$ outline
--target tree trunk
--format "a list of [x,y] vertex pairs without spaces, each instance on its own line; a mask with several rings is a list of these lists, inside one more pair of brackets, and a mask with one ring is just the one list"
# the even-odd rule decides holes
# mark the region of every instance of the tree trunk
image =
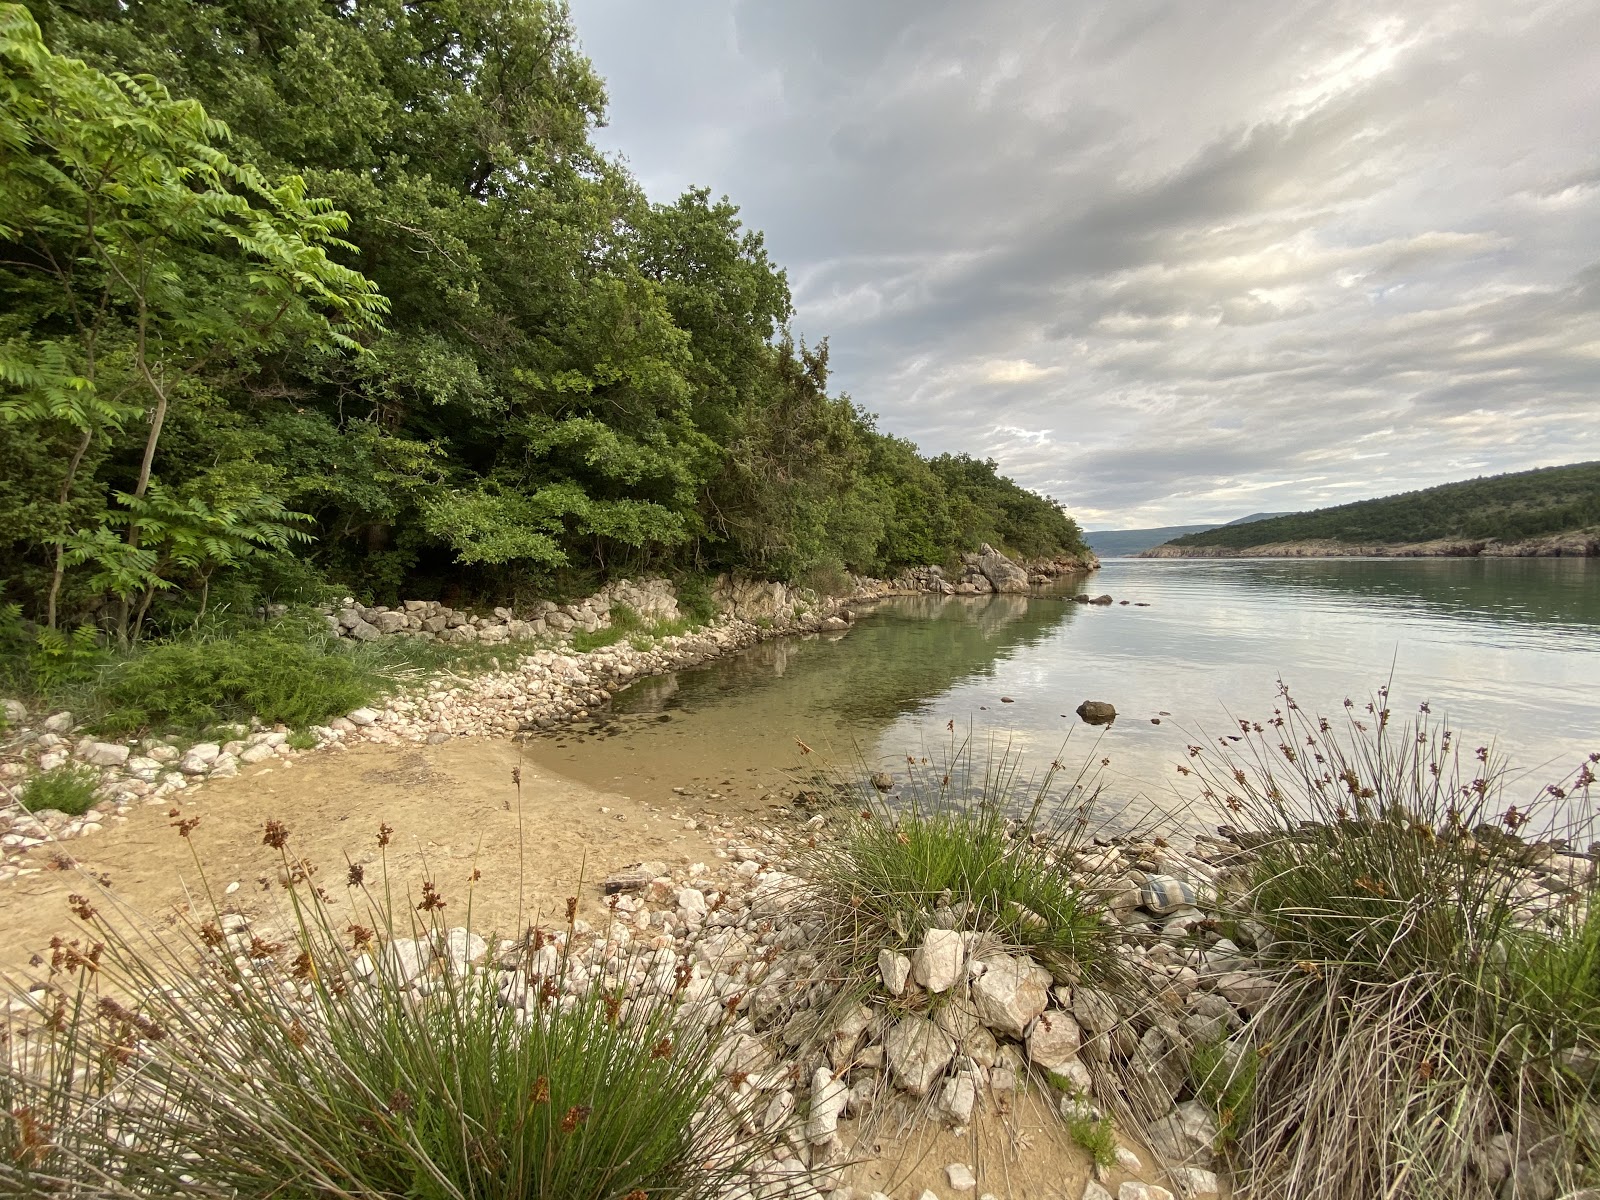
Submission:
[[[65,547],[63,541],[57,543],[54,567],[47,602],[47,627],[53,630],[57,625],[57,605],[64,574],[64,559]],[[69,499],[75,476],[92,441],[93,427],[84,430],[82,438],[70,462],[58,496],[58,507],[64,508]]]

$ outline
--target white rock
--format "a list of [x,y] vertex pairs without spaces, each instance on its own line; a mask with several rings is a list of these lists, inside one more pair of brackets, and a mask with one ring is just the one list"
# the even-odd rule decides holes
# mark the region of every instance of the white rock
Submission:
[[938,993],[946,991],[960,981],[964,973],[965,961],[965,943],[959,931],[940,929],[931,929],[926,932],[922,943],[913,956],[912,965],[916,981],[931,992]]
[[41,772],[51,771],[65,764],[69,760],[70,752],[67,748],[52,750],[40,755],[38,762],[38,767]]
[[1111,1194],[1095,1180],[1089,1180],[1086,1184],[1081,1200],[1113,1200]]
[[220,755],[212,765],[209,773],[212,778],[221,778],[237,776],[239,761],[234,755],[225,753]]
[[938,1101],[939,1109],[958,1125],[966,1125],[970,1120],[977,1101],[977,1082],[971,1071],[960,1071],[944,1081]]
[[1030,1060],[1049,1073],[1077,1058],[1080,1043],[1080,1030],[1070,1015],[1059,1010],[1050,1010],[1040,1014],[1029,1029],[1027,1037],[1027,1053]]
[[976,1180],[970,1166],[964,1163],[950,1163],[945,1169],[947,1179],[951,1188],[958,1192],[972,1191],[976,1186]]
[[1129,1174],[1138,1174],[1142,1172],[1144,1166],[1138,1156],[1130,1149],[1124,1146],[1118,1145],[1115,1150],[1115,1158],[1118,1168]]
[[1217,1175],[1211,1171],[1194,1167],[1180,1167],[1170,1171],[1169,1176],[1186,1200],[1203,1200],[1220,1194],[1220,1187]]
[[205,742],[190,747],[186,753],[185,757],[192,757],[209,766],[217,761],[221,754],[221,747],[217,743]]
[[14,727],[23,724],[27,718],[27,707],[21,702],[14,699],[7,699],[0,703],[0,707],[6,724]]
[[379,715],[374,709],[364,707],[354,710],[346,715],[346,719],[353,725],[359,727],[368,727],[374,725],[379,720]]
[[73,728],[73,714],[69,711],[63,711],[51,715],[44,720],[41,726],[42,732],[61,735],[67,733]]
[[847,1083],[825,1068],[819,1068],[814,1072],[811,1102],[805,1132],[807,1140],[815,1146],[828,1142],[836,1133],[839,1118],[845,1107],[849,1094]]
[[885,1039],[886,1055],[895,1080],[905,1090],[914,1095],[924,1095],[933,1082],[939,1077],[952,1058],[955,1048],[953,1040],[930,1021],[918,1016],[906,1016],[891,1027]]
[[1229,971],[1216,976],[1213,982],[1216,991],[1237,1007],[1252,1015],[1260,1011],[1276,989],[1272,979],[1265,975],[1243,971]]
[[384,949],[385,967],[396,974],[402,982],[409,983],[417,979],[426,969],[433,957],[433,946],[425,939],[396,938],[389,942]]
[[687,919],[703,919],[709,910],[704,894],[696,888],[686,887],[678,889],[676,896],[678,912]]
[[878,967],[885,989],[893,996],[901,996],[904,992],[912,970],[912,964],[910,958],[887,949],[881,949],[878,956]]
[[1214,1147],[1218,1134],[1215,1119],[1203,1103],[1192,1100],[1178,1105],[1165,1116],[1152,1123],[1148,1128],[1150,1148],[1164,1160],[1178,1164],[1209,1168],[1214,1160]]
[[115,743],[95,742],[90,745],[83,757],[84,761],[94,766],[106,767],[123,765],[129,760],[130,750],[128,746]]
[[444,936],[442,950],[445,960],[458,971],[463,971],[471,965],[480,962],[487,953],[488,947],[486,939],[462,927],[448,929]]
[[989,1028],[1014,1038],[1022,1038],[1030,1023],[1044,1011],[1048,1002],[1051,979],[1050,973],[1025,956],[987,957],[988,970],[972,984],[972,994],[980,1017]]
[[1050,1070],[1049,1074],[1057,1084],[1069,1090],[1070,1095],[1067,1103],[1071,1102],[1070,1096],[1088,1096],[1092,1091],[1093,1081],[1087,1065],[1078,1059],[1072,1059]]
[[244,764],[254,764],[262,762],[275,756],[275,751],[273,746],[263,743],[247,746],[238,756],[240,762]]
[[1117,1200],[1177,1200],[1170,1191],[1159,1186],[1140,1182],[1124,1182],[1119,1189]]

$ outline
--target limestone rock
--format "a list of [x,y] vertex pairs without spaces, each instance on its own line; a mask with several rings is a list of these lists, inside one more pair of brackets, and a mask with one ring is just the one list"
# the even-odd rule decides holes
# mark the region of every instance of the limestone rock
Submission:
[[839,1117],[843,1113],[849,1094],[848,1085],[831,1071],[819,1067],[814,1073],[811,1102],[805,1130],[807,1140],[814,1145],[826,1144],[836,1134]]
[[986,1025],[997,1032],[1018,1039],[1022,1038],[1030,1023],[1046,1009],[1052,980],[1049,972],[1027,957],[1010,955],[987,959],[987,970],[972,984],[973,996],[980,1016]]
[[950,1163],[945,1169],[947,1179],[951,1188],[958,1192],[965,1192],[973,1190],[976,1186],[976,1180],[970,1166],[964,1163]]
[[976,565],[996,592],[1025,593],[1029,592],[1028,574],[1024,569],[985,542],[980,549]]
[[1080,1043],[1080,1029],[1070,1015],[1059,1010],[1042,1012],[1029,1029],[1026,1043],[1029,1060],[1047,1072],[1053,1073],[1068,1062],[1076,1059]]
[[933,1082],[941,1075],[953,1056],[955,1047],[952,1039],[930,1021],[918,1016],[907,1016],[898,1021],[890,1030],[885,1040],[886,1052],[890,1068],[898,1084],[913,1095],[925,1095]]
[[910,958],[887,949],[882,949],[878,956],[878,966],[885,990],[895,997],[903,995],[913,967]]
[[930,929],[925,933],[923,942],[913,956],[912,964],[914,975],[918,983],[935,993],[946,991],[960,981],[965,972],[965,944],[961,933],[947,929]]
[[1150,1147],[1162,1158],[1172,1163],[1209,1169],[1214,1161],[1214,1147],[1218,1134],[1215,1119],[1203,1103],[1193,1100],[1178,1104],[1172,1111],[1149,1126]]
[[104,767],[125,765],[131,752],[128,746],[114,743],[96,742],[89,746],[87,752],[83,755],[84,761],[91,765]]
[[70,732],[73,726],[73,714],[69,711],[63,711],[51,715],[45,719],[41,726],[42,732],[60,735]]

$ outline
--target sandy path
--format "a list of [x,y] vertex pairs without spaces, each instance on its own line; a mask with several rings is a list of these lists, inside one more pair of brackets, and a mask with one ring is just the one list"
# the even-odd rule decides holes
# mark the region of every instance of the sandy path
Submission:
[[[516,922],[519,869],[518,796],[512,769],[521,766],[521,863],[527,906],[551,915],[582,887],[585,912],[598,912],[598,880],[614,868],[649,858],[673,864],[710,860],[716,853],[705,831],[670,815],[709,808],[735,816],[753,815],[763,790],[709,799],[674,797],[667,788],[660,805],[572,780],[537,765],[513,741],[459,739],[439,746],[366,745],[243,770],[235,779],[213,781],[189,795],[136,809],[98,835],[35,848],[28,859],[40,872],[0,884],[0,970],[16,970],[47,947],[52,934],[75,932],[66,897],[86,887],[79,870],[106,876],[121,901],[151,918],[169,917],[210,890],[216,896],[237,881],[226,907],[271,921],[280,908],[279,856],[261,841],[265,821],[278,820],[290,828],[289,850],[318,867],[316,878],[336,899],[345,892],[347,860],[365,864],[369,885],[380,877],[379,827],[394,829],[386,860],[394,887],[415,892],[427,874],[447,900],[449,923],[465,923],[469,899],[475,928],[511,928]],[[201,819],[186,843],[173,825],[193,816]],[[77,861],[78,869],[53,870],[52,857],[65,854]]]

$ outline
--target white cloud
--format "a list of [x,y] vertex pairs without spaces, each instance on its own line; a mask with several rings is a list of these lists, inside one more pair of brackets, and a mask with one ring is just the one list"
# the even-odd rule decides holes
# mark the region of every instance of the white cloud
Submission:
[[831,337],[836,383],[927,450],[991,454],[1019,481],[1063,499],[1087,524],[1173,523],[1337,502],[1472,474],[1600,456],[1600,167],[1590,131],[1600,104],[1600,52],[1590,0],[1547,0],[1508,8],[1491,0],[1452,0],[1407,10],[1369,0],[1249,0],[1213,7],[1154,0],[998,0],[980,7],[957,0],[817,0],[804,6],[756,0],[710,0],[687,8],[621,0],[575,0],[578,30],[610,83],[613,119],[601,142],[624,152],[657,199],[692,181],[732,195],[791,274],[801,332]]

